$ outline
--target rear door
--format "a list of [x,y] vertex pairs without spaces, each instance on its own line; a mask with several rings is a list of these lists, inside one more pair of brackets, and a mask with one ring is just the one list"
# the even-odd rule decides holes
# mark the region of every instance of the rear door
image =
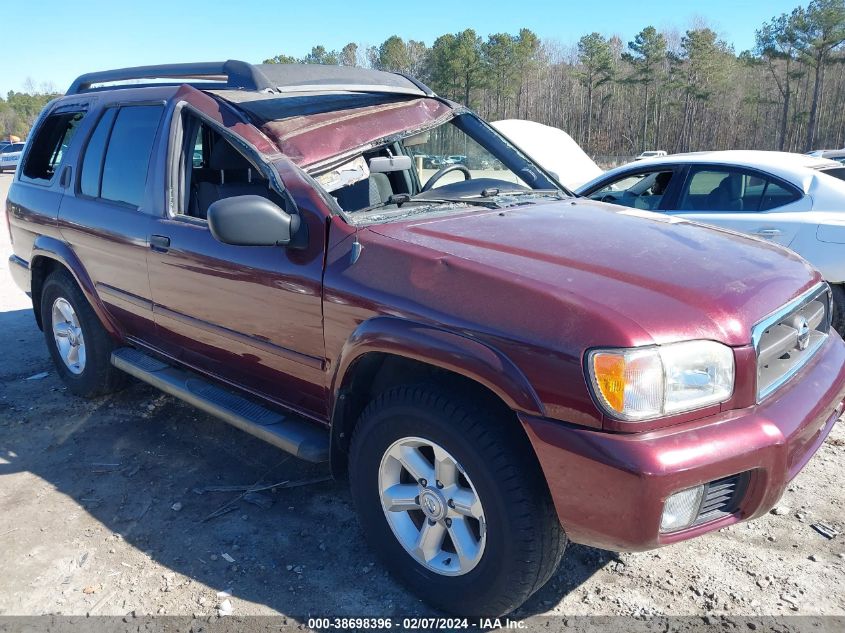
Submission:
[[666,209],[671,214],[753,235],[787,246],[793,241],[801,226],[806,211],[812,208],[812,200],[789,183],[755,170],[719,165],[695,165],[690,168],[672,209]]
[[152,104],[110,105],[97,111],[97,121],[86,141],[79,162],[74,191],[63,198],[59,215],[59,226],[64,237],[76,253],[94,283],[98,294],[129,337],[144,341],[153,340],[155,328],[147,266],[148,237],[151,218],[148,212],[150,205],[146,184],[150,161],[163,113],[161,102]]

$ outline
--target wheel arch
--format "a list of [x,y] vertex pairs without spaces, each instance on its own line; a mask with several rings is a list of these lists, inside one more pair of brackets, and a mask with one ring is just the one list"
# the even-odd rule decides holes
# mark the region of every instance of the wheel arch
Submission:
[[522,372],[501,352],[486,344],[462,334],[395,317],[377,317],[361,324],[349,339],[343,349],[334,374],[331,387],[334,398],[331,421],[331,469],[336,478],[343,476],[346,470],[348,445],[357,420],[367,403],[375,396],[393,386],[428,381],[443,384],[512,417],[515,424],[520,425],[514,410],[542,416],[543,408],[534,390]]
[[77,284],[105,329],[114,338],[120,340],[122,336],[120,330],[108,313],[96,292],[95,286],[78,258],[68,245],[61,241],[47,236],[38,236],[34,243],[29,264],[31,272],[31,291],[33,307],[37,324],[43,329],[40,305],[44,282],[50,274],[57,270],[64,270],[68,272]]

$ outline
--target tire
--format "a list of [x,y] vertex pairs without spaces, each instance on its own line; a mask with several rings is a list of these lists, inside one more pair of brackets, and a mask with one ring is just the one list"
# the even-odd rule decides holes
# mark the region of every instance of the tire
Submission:
[[[73,278],[63,269],[50,274],[44,282],[40,305],[44,337],[51,356],[59,375],[70,391],[79,396],[91,398],[114,392],[124,387],[127,381],[127,375],[114,367],[110,361],[111,353],[115,346],[114,342],[106,331]],[[81,347],[77,345],[76,359],[82,361],[70,365],[64,359],[69,355],[60,350],[61,344],[74,345],[65,341],[81,342]],[[65,318],[68,313],[66,306],[70,306],[74,318]],[[54,325],[63,332],[63,336],[56,335]],[[55,325],[54,323],[54,308],[59,310]]]
[[[492,617],[505,615],[521,605],[552,576],[562,556],[567,542],[533,451],[519,426],[499,413],[476,405],[437,385],[419,385],[394,388],[377,397],[367,406],[354,430],[350,451],[349,469],[352,495],[365,536],[390,572],[425,602],[445,612],[468,617]],[[440,489],[441,482],[422,488],[393,455],[402,453],[408,442],[421,444],[416,452],[429,456],[428,468],[432,465],[430,443],[442,458],[445,452],[458,463],[459,487],[445,486],[440,502],[431,503],[432,491]],[[433,530],[451,520],[439,554],[426,563],[403,546],[398,534],[418,535],[427,523]],[[393,475],[399,467],[409,499],[415,487],[418,493],[412,504],[421,508],[392,514],[383,508],[382,495],[385,473]],[[480,501],[481,520],[459,516],[451,499],[443,509],[442,501],[447,497],[463,498],[469,488]],[[477,548],[463,547],[463,552],[480,552],[479,556],[460,556],[451,535],[459,526],[477,542]],[[438,521],[431,519],[431,506],[452,513]],[[401,523],[398,528],[388,517]]]
[[831,326],[845,339],[845,287],[841,284],[830,284],[832,295],[832,300]]

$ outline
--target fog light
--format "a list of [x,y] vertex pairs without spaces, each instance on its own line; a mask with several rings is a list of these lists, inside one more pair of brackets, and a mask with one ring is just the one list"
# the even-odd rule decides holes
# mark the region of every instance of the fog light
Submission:
[[704,491],[704,484],[696,487],[678,492],[667,498],[661,519],[660,532],[671,532],[687,527],[696,519]]

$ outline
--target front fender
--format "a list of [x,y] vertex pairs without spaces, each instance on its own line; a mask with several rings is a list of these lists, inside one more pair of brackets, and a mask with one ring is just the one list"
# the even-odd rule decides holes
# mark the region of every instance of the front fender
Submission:
[[[47,259],[57,262],[66,268],[73,277],[102,324],[109,334],[117,340],[122,340],[123,336],[121,330],[109,314],[97,293],[94,285],[78,257],[68,245],[60,240],[48,236],[40,235],[34,241],[29,266],[32,273],[32,287],[33,301],[36,302],[36,292],[40,300],[40,288],[41,280],[37,281],[36,272],[40,264],[40,260]],[[36,317],[40,325],[40,316],[36,310]]]
[[396,317],[375,317],[360,324],[348,339],[342,349],[332,380],[332,393],[336,399],[341,388],[346,384],[349,371],[363,355],[374,352],[390,354],[425,363],[462,375],[484,386],[494,393],[511,409],[543,415],[543,407],[536,393],[524,375],[504,354],[487,344],[467,335]]

